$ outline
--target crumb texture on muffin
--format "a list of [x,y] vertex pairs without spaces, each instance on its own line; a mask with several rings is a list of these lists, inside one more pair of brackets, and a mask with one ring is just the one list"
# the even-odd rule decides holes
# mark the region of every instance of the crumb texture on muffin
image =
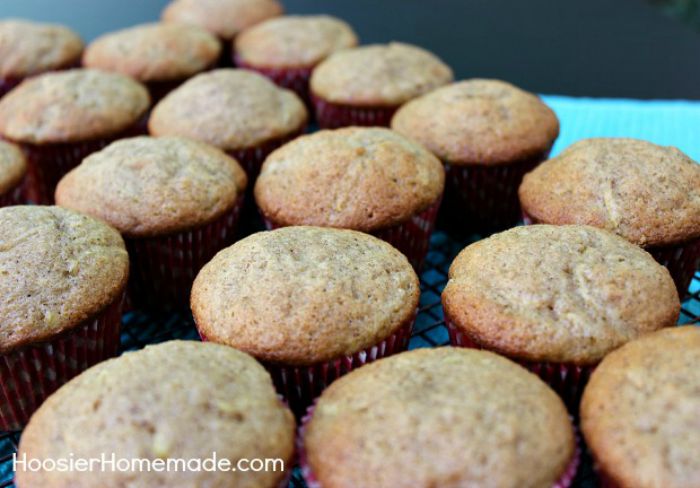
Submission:
[[431,91],[452,81],[453,74],[450,68],[432,53],[416,46],[397,42],[388,44],[363,46],[337,52],[324,61],[315,69],[310,82],[313,93],[329,102],[351,105],[399,105],[413,98]]
[[[89,459],[114,453],[117,459],[208,459],[216,453],[217,459],[228,459],[234,467],[239,459],[283,459],[286,469],[290,469],[293,455],[295,423],[292,414],[277,397],[269,375],[253,358],[230,347],[191,341],[170,341],[100,363],[66,384],[47,400],[32,418],[22,436],[19,452],[30,458],[49,459],[66,458],[70,452],[75,458]],[[114,488],[128,486],[168,487],[181,486],[261,488],[277,487],[286,474],[280,471],[205,471],[182,470],[131,472],[116,471],[96,472],[20,471],[16,474],[19,487],[96,487]]]
[[302,129],[307,122],[307,113],[304,104],[293,92],[278,87],[265,77],[245,70],[229,69],[220,69],[211,72],[199,74],[171,92],[155,106],[149,121],[149,129],[152,135],[177,135],[203,141],[225,150],[233,150],[253,147],[276,138],[285,136]]
[[444,186],[444,170],[440,161],[422,146],[390,130],[382,128],[345,128],[332,131],[328,130],[299,138],[272,153],[265,162],[255,188],[256,199],[263,214],[279,225],[313,225],[348,228],[365,231],[374,230],[400,224],[435,203],[442,194]]
[[661,328],[675,325],[681,310],[678,295],[669,272],[642,249],[613,234],[593,227],[533,225],[515,228],[470,245],[460,253],[450,267],[448,283],[442,296],[445,312],[458,328],[484,347],[510,356],[528,360],[589,364],[595,364],[610,351],[635,338]]
[[0,194],[4,193],[18,185],[26,173],[27,169],[27,165],[26,160],[21,150],[16,146],[10,143],[0,140]]
[[102,222],[66,209],[55,207],[29,206],[16,206],[0,209],[0,322],[0,353],[9,352],[25,344],[48,339],[90,318],[120,297],[128,277],[128,256],[122,239],[118,232]]
[[582,140],[569,147],[558,156],[547,161],[525,176],[519,192],[522,208],[537,221],[555,224],[586,224],[610,230],[641,246],[670,245],[700,237],[700,165],[676,148],[659,146],[642,140],[618,138],[595,138]]
[[222,251],[204,267],[195,280],[192,293],[192,310],[198,328],[208,340],[233,346],[266,361],[300,365],[317,363],[355,353],[372,346],[385,339],[414,317],[419,297],[418,278],[405,257],[390,245],[372,236],[355,231],[310,227],[288,227],[255,234]]
[[659,331],[632,342],[607,356],[594,372],[585,390],[581,407],[582,428],[587,443],[604,472],[620,487],[649,488],[659,487],[672,488],[700,486],[700,421],[698,417],[700,406],[700,329],[696,326],[685,326]]
[[489,352],[456,348],[418,349],[393,356],[355,370],[330,385],[317,402],[313,415],[306,428],[304,445],[311,470],[323,488],[347,488],[356,487],[391,488],[399,486],[434,487],[484,486],[550,488],[562,475],[575,453],[573,430],[565,408],[559,397],[538,378],[513,362]]
[[245,189],[247,179],[244,171],[234,159],[210,145],[178,137],[138,137],[118,141],[91,155],[61,180],[56,191],[57,204],[104,220],[124,234],[131,237],[158,235],[186,230],[209,223],[232,209]]

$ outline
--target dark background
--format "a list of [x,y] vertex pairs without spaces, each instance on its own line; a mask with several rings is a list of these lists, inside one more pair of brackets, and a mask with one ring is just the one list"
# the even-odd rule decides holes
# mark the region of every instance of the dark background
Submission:
[[[330,13],[345,19],[354,26],[364,43],[402,40],[421,45],[435,52],[453,67],[458,78],[480,76],[506,79],[527,89],[541,93],[604,97],[700,99],[700,32],[644,0],[282,0],[290,13]],[[18,16],[64,23],[76,29],[88,40],[103,32],[156,19],[166,0],[0,0],[0,16]]]

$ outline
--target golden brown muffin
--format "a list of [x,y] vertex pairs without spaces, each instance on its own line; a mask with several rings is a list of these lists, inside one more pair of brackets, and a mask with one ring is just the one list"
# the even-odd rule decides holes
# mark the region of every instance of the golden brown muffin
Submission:
[[155,106],[149,121],[149,130],[154,136],[171,135],[187,137],[208,143],[227,151],[257,146],[268,141],[288,135],[302,129],[307,122],[307,113],[303,103],[293,92],[280,88],[263,76],[244,70],[220,69],[195,76],[173,91]]
[[56,143],[78,142],[115,135],[135,125],[148,108],[150,102],[147,90],[139,83],[123,75],[88,69],[75,69],[67,71],[40,75],[23,83],[0,100],[0,135],[13,141],[40,145]]
[[444,186],[444,170],[439,160],[421,146],[387,128],[351,128],[321,131],[295,140],[272,153],[266,160],[255,186],[256,201],[263,214],[278,225],[311,225],[348,228],[365,232],[400,224],[434,204],[442,194]]
[[231,39],[242,30],[272,17],[280,16],[283,12],[283,6],[276,0],[174,0],[162,11],[162,19],[167,22],[172,22],[196,25],[203,28],[224,39]]
[[659,146],[642,140],[615,138],[598,138],[579,141],[568,148],[558,156],[544,163],[525,177],[519,191],[520,201],[524,211],[538,222],[557,224],[586,224],[607,229],[640,246],[670,245],[700,237],[700,166],[676,148]]
[[143,82],[158,82],[180,80],[190,77],[214,65],[219,57],[221,49],[220,41],[208,32],[195,26],[172,24],[152,23],[137,26],[106,34],[89,44],[83,56],[83,66],[122,73]]
[[[294,445],[295,424],[292,414],[277,397],[268,373],[252,357],[228,347],[191,341],[171,341],[101,363],[69,382],[48,399],[34,415],[22,436],[18,455],[41,459],[81,458],[88,459],[114,455],[118,459],[176,460],[207,459],[229,460],[233,467],[241,459],[280,459],[287,470],[291,468]],[[286,475],[281,471],[201,471],[184,470],[128,472],[108,470],[104,472],[17,471],[16,481],[19,488],[90,488],[198,486],[202,487],[277,488]]]
[[534,225],[515,228],[470,245],[460,253],[450,267],[448,283],[442,295],[444,310],[456,327],[485,348],[513,357],[528,360],[588,365],[597,363],[608,353],[625,343],[647,333],[676,324],[680,310],[679,298],[669,273],[646,252],[615,235],[593,227]]
[[0,140],[0,195],[1,195],[15,188],[23,179],[27,171],[27,166],[25,157],[19,147],[9,143]]
[[128,278],[128,256],[122,239],[117,231],[99,221],[66,209],[55,207],[29,206],[17,206],[0,209],[0,330],[0,354],[7,353],[28,344],[49,340],[94,316],[121,296]]
[[52,70],[70,67],[78,63],[83,49],[83,42],[75,32],[61,25],[41,23],[18,19],[6,19],[0,21],[0,77],[20,79],[33,75]]
[[400,486],[461,488],[480,486],[550,488],[567,470],[575,451],[573,430],[565,408],[560,399],[541,380],[518,365],[489,352],[454,348],[418,349],[393,356],[355,370],[332,384],[321,396],[305,429],[304,445],[310,469],[322,488],[391,488]]
[[700,368],[700,329],[696,325],[662,330],[629,343],[606,357],[593,374],[585,391],[581,408],[582,428],[586,441],[605,477],[621,488],[675,488],[700,486],[700,460],[697,455],[700,450]]
[[221,251],[200,273],[194,282],[191,301],[193,314],[199,330],[208,340],[229,345],[245,351],[262,360],[290,365],[307,365],[322,362],[358,352],[377,344],[395,332],[413,318],[419,299],[419,284],[417,276],[404,256],[388,244],[372,236],[355,231],[310,227],[287,227],[282,229],[254,234]]
[[85,159],[82,164],[66,175],[59,184],[56,191],[57,204],[104,220],[128,237],[142,237],[180,232],[212,222],[231,210],[244,193],[247,179],[243,170],[235,160],[214,147],[191,140],[175,137],[152,138],[138,137],[118,141]]
[[457,165],[477,164],[494,165],[525,159],[548,151],[559,134],[559,125],[556,114],[535,95],[524,91],[506,82],[486,79],[472,79],[454,83],[412,101],[403,107],[395,114],[391,125],[393,129],[420,142],[444,161]]
[[452,81],[453,74],[450,68],[434,55],[424,49],[404,43],[391,43],[380,45],[371,45],[340,51],[330,56],[315,69],[311,79],[311,89],[313,94],[329,102],[346,105],[363,106],[395,106],[431,91]]
[[235,38],[235,51],[241,61],[252,66],[269,67],[306,67],[313,66],[337,51],[356,46],[358,42],[357,36],[347,23],[337,18],[326,15],[311,15],[307,16],[286,16],[268,20],[246,30]]

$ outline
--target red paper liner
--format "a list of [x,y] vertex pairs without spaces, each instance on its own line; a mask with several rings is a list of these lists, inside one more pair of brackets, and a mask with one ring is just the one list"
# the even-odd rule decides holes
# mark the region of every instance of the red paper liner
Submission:
[[18,350],[0,356],[0,431],[12,431],[21,429],[44,400],[65,383],[90,367],[117,354],[120,342],[120,328],[123,294],[109,305],[97,316],[86,321],[58,337],[43,343],[23,347]]
[[0,195],[0,208],[3,207],[15,205],[19,205],[23,203],[23,184],[21,181],[20,183],[6,192]]
[[279,86],[294,91],[305,103],[307,107],[312,108],[309,90],[309,83],[314,66],[300,67],[270,67],[256,66],[245,62],[238,56],[234,57],[236,66],[240,68],[256,72],[268,78]]
[[400,105],[390,106],[358,106],[338,104],[327,101],[311,93],[311,99],[314,109],[316,120],[319,126],[324,129],[331,129],[352,126],[370,126],[389,127],[393,116]]
[[190,230],[162,236],[139,238],[125,238],[131,266],[129,288],[130,307],[154,311],[189,310],[189,296],[193,281],[202,267],[212,259],[217,252],[233,243],[244,199],[242,195],[232,209],[215,221]]
[[276,149],[302,135],[306,129],[306,125],[287,135],[267,141],[257,146],[225,151],[239,162],[246,172],[248,179],[249,189],[252,189],[254,183],[267,156]]

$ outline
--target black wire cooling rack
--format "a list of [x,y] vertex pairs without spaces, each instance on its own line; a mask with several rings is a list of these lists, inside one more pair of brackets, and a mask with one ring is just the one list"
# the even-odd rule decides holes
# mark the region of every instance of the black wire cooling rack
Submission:
[[[432,236],[430,249],[421,276],[421,295],[419,312],[409,348],[434,347],[447,344],[449,340],[444,323],[440,299],[440,295],[446,283],[449,265],[458,252],[468,243],[476,240],[477,236],[461,241],[454,240],[443,232],[437,232]],[[124,317],[124,324],[121,340],[122,351],[139,349],[147,345],[174,339],[199,339],[191,317],[172,315],[161,317],[156,317],[137,312],[129,312]],[[0,433],[0,488],[9,488],[13,486],[12,460],[19,441],[20,433]],[[700,273],[697,273],[691,287],[691,296],[684,301],[679,324],[691,323],[700,321]],[[595,481],[590,460],[584,453],[583,463],[574,486],[584,488],[595,487]],[[289,484],[289,488],[305,488],[305,485],[296,469]]]

